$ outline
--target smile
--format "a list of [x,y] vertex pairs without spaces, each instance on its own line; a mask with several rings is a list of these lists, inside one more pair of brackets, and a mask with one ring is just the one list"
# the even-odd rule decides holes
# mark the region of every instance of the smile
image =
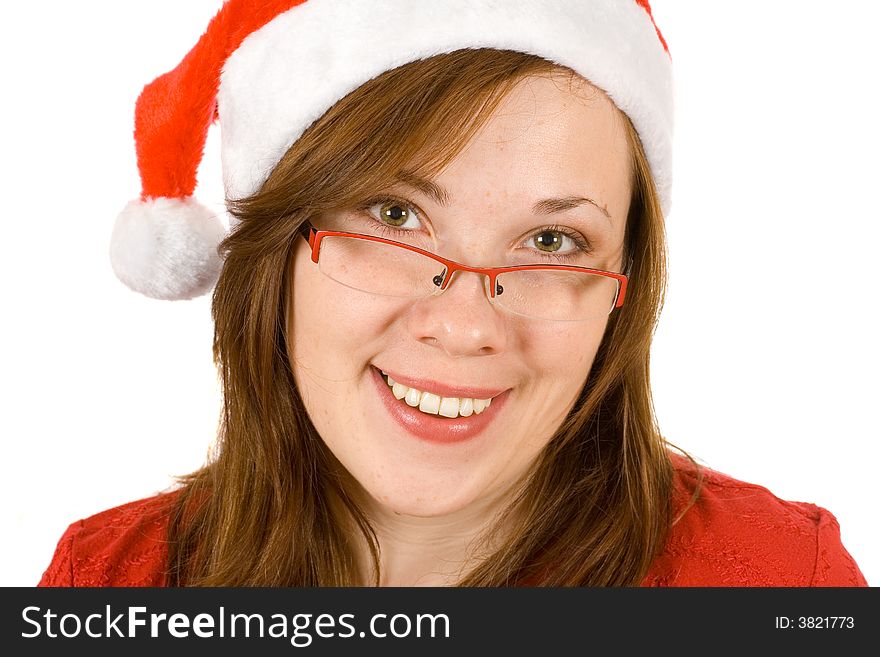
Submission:
[[402,400],[411,407],[417,407],[421,412],[450,418],[463,417],[468,417],[475,413],[479,416],[491,403],[492,399],[477,399],[469,397],[444,397],[428,391],[422,391],[395,381],[387,373],[381,372],[391,390],[393,395],[398,400]]
[[[441,391],[421,390],[401,383],[392,378],[375,367],[371,367],[372,376],[383,406],[392,419],[408,433],[416,437],[430,442],[447,443],[456,443],[474,438],[485,431],[502,410],[509,396],[510,389],[497,393],[487,390],[480,391],[485,397],[456,397],[447,395],[451,389]],[[439,394],[446,391],[446,396]]]

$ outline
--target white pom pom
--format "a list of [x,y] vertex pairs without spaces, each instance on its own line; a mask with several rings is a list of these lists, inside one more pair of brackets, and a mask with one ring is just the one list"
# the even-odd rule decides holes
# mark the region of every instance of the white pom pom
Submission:
[[118,278],[130,288],[149,297],[168,300],[190,299],[204,294],[212,288],[219,275],[223,263],[216,249],[227,231],[216,214],[190,197],[181,199],[169,198],[151,198],[130,202],[117,218],[111,239],[110,256],[112,266]]

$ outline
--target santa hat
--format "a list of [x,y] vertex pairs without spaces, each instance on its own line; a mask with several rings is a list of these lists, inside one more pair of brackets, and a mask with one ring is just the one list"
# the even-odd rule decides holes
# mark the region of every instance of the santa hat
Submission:
[[[227,0],[198,42],[177,67],[147,85],[136,102],[135,139],[142,189],[140,198],[128,204],[116,221],[111,242],[111,262],[118,277],[134,290],[159,299],[187,299],[207,293],[217,280],[222,263],[216,248],[227,231],[219,218],[193,198],[196,176],[210,125],[219,119],[224,185],[227,199],[241,199],[258,191],[276,164],[306,128],[349,92],[382,73],[409,62],[465,48],[496,48],[533,54],[572,69],[603,90],[631,120],[642,141],[664,212],[669,209],[671,178],[672,100],[671,64],[665,41],[654,23],[647,0]],[[377,36],[385,33],[394,27],[394,47],[376,47]]]

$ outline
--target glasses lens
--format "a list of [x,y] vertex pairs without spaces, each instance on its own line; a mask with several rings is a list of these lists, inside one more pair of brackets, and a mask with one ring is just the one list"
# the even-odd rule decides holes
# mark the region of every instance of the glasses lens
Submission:
[[535,269],[501,273],[495,281],[501,290],[496,289],[495,303],[514,313],[540,319],[562,321],[577,321],[607,316],[612,310],[618,294],[618,281],[613,278],[581,271],[563,270]]
[[[323,274],[343,285],[358,290],[383,296],[406,298],[422,298],[438,293],[446,271],[444,265],[431,257],[395,245],[368,239],[325,235],[321,242],[319,267]],[[496,304],[513,313],[531,318],[560,321],[579,321],[607,316],[612,310],[618,295],[618,281],[613,278],[578,270],[548,269],[529,269],[498,274],[496,281]]]
[[440,290],[437,281],[441,281],[446,268],[434,259],[397,246],[365,239],[335,236],[326,236],[322,239],[319,261],[319,269],[330,278],[350,288],[384,296],[411,298],[428,296]]

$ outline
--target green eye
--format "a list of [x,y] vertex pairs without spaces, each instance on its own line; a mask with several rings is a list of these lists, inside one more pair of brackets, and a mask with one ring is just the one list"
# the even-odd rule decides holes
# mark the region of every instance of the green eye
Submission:
[[390,201],[381,204],[379,208],[379,213],[382,220],[393,226],[401,226],[407,222],[410,216],[410,212],[408,208],[397,202]]
[[535,236],[534,241],[535,245],[541,250],[547,252],[554,252],[558,251],[562,244],[563,235],[556,231],[545,230]]

